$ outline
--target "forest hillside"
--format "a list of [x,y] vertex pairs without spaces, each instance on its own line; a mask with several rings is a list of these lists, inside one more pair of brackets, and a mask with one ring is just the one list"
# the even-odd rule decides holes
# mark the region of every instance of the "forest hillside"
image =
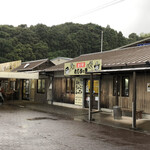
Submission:
[[109,25],[105,28],[95,24],[90,23],[85,25],[72,23],[66,23],[60,25],[49,27],[43,24],[38,24],[34,26],[27,27],[27,25],[23,24],[16,27],[9,25],[0,25],[0,63],[5,62],[17,60],[27,61],[40,59],[47,58],[51,59],[57,57],[69,57],[73,58],[82,54],[97,52],[100,52],[101,48],[101,31],[103,31],[103,50],[105,51],[113,49],[138,40],[142,39],[142,37],[137,36],[136,33],[131,33],[128,38],[123,36],[122,32],[118,32],[111,28]]

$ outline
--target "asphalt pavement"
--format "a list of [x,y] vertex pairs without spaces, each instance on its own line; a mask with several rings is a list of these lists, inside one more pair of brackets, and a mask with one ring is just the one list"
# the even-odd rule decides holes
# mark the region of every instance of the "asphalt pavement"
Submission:
[[[66,114],[52,113],[49,111],[45,111],[48,109],[57,110],[59,109],[61,113],[61,108],[53,106],[41,105],[40,110],[36,108],[41,104],[29,104],[25,103],[27,102],[21,103],[16,102],[11,104],[11,103],[0,106],[0,150],[149,150],[150,144],[150,135],[145,134],[137,132],[131,132],[130,130],[126,130],[112,127],[104,125],[99,125],[94,123],[90,123],[83,121],[76,121],[71,117],[71,109],[65,109]],[[81,110],[73,110],[72,113],[75,117],[80,115],[81,117],[86,115],[80,113],[86,113]],[[35,105],[36,109],[33,108],[33,105]],[[30,108],[27,106],[30,105]],[[67,114],[68,111],[70,114]]]
[[[29,109],[44,112],[54,114],[65,117],[71,119],[81,121],[89,122],[88,117],[88,110],[87,108],[83,109],[78,108],[71,108],[60,106],[42,103],[27,101],[21,101],[15,100],[17,101],[8,101],[4,104],[11,105],[15,105],[19,107],[25,107]],[[93,123],[110,126],[112,127],[126,129],[124,130],[129,130],[137,132],[141,132],[143,133],[150,134],[150,120],[149,118],[145,119],[137,119],[136,121],[136,125],[137,123],[136,129],[132,129],[132,117],[122,116],[122,118],[120,119],[114,119],[112,112],[105,109],[105,110],[98,112],[94,110],[93,109],[94,113],[92,115],[93,120],[90,122]]]

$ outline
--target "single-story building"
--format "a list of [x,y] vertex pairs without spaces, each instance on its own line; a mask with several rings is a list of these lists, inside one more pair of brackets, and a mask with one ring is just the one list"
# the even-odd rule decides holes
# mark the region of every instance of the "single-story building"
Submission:
[[21,78],[23,79],[14,80],[19,84],[18,87],[18,95],[17,93],[19,101],[20,100],[27,100],[34,101],[47,102],[47,90],[49,87],[50,81],[50,77],[45,75],[46,74],[42,74],[41,71],[42,70],[48,67],[54,66],[56,64],[52,63],[49,59],[42,59],[33,61],[22,62],[20,66],[14,69],[13,72],[26,72],[32,73],[37,72],[39,74],[39,78],[37,79],[27,79]]
[[[43,71],[48,75],[52,75],[52,100],[58,102],[65,103],[69,103],[83,107],[88,107],[88,103],[90,98],[90,75],[87,73],[93,73],[93,80],[94,85],[93,94],[93,106],[95,109],[106,108],[113,108],[113,106],[118,105],[122,108],[132,108],[132,103],[134,94],[133,89],[133,72],[136,72],[136,102],[137,109],[143,110],[144,113],[150,113],[150,43],[150,38],[147,39],[113,50],[95,53],[87,54],[82,55],[71,60],[66,63],[61,64],[47,68]],[[90,63],[93,68],[97,60],[99,60],[100,69],[96,73],[88,69]],[[73,69],[73,73],[67,73],[72,71]]]
[[15,61],[3,63],[0,64],[0,85],[1,83],[3,93],[5,97],[5,100],[14,99],[12,98],[19,99],[20,81],[19,83],[20,79],[38,79],[39,77],[39,73],[35,72],[13,72],[13,70],[14,70],[20,66],[21,64],[21,60],[17,60],[19,61]]
[[[51,60],[47,59],[43,59],[31,61],[23,62],[19,65],[11,70],[14,74],[16,71],[16,76],[14,76],[14,79],[11,79],[11,85],[14,85],[12,89],[14,89],[14,99],[17,100],[17,99],[22,100],[37,101],[45,103],[48,103],[49,100],[51,100],[52,82],[52,76],[43,72],[43,70],[52,66],[71,60],[71,58],[59,57]],[[28,78],[27,74],[32,74],[36,73],[38,74],[38,78]],[[17,77],[18,73],[26,73],[25,76],[20,76],[19,78]],[[12,62],[8,62],[9,64]],[[8,81],[7,78],[6,81]],[[9,73],[10,75],[10,72]]]

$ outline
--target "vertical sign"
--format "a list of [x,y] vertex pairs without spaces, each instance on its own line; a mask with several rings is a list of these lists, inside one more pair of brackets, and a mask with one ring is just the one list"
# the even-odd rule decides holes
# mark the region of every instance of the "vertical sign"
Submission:
[[75,104],[78,105],[82,106],[83,96],[83,79],[78,77],[76,78],[75,79]]

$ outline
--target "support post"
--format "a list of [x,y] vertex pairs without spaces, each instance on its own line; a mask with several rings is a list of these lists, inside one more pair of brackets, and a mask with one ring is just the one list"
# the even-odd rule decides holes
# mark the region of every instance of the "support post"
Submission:
[[52,84],[52,94],[51,105],[53,105],[54,92],[54,87],[53,89],[54,85],[54,77],[52,77],[52,82],[51,80]]
[[118,75],[116,75],[116,106],[118,106]]
[[99,94],[98,98],[99,96],[98,105],[98,111],[102,110],[101,109],[101,105],[100,107],[101,101],[101,85],[102,79],[102,75],[100,75],[99,84]]
[[133,75],[133,94],[132,107],[132,120],[133,118],[132,124],[132,128],[135,129],[136,127],[136,73],[134,70]]
[[90,94],[89,107],[89,121],[92,121],[92,109],[93,95],[93,74],[91,72],[90,79]]
[[83,86],[84,84],[83,89],[83,95],[82,108],[85,108],[85,99],[86,95],[85,97],[86,93],[86,82],[84,78],[83,81]]

